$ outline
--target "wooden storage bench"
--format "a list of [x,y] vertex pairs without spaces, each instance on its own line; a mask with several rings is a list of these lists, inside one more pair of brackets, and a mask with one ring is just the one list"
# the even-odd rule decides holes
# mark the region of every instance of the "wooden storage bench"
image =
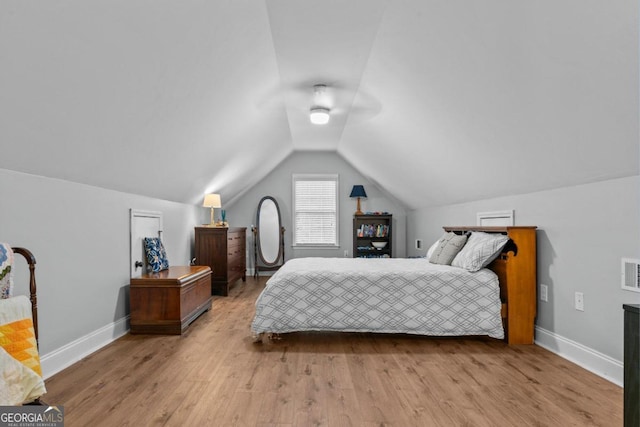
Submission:
[[204,312],[210,310],[212,301],[211,292],[211,269],[207,266],[176,266],[157,273],[144,274],[137,278],[132,278],[130,282],[130,333],[135,334],[182,334],[192,321]]

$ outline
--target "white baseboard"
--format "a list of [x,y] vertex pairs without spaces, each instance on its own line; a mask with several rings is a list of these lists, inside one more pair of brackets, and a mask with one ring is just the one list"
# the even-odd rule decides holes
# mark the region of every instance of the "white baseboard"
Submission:
[[536,327],[535,345],[536,344],[572,362],[613,383],[622,387],[624,382],[624,376],[623,363],[588,347],[540,327]]
[[44,379],[48,378],[119,338],[124,335],[129,331],[129,316],[127,316],[107,325],[47,354],[41,356],[41,365]]

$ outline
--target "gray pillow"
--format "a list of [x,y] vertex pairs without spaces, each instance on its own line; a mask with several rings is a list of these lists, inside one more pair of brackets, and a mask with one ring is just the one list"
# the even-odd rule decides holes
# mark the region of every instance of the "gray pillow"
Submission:
[[485,267],[499,255],[509,239],[508,236],[500,234],[493,234],[481,232],[472,232],[463,250],[459,252],[453,261],[451,266],[467,269],[468,271],[475,272]]
[[467,235],[458,235],[452,232],[448,232],[440,239],[431,256],[429,259],[430,262],[436,264],[449,265],[464,246],[467,240]]

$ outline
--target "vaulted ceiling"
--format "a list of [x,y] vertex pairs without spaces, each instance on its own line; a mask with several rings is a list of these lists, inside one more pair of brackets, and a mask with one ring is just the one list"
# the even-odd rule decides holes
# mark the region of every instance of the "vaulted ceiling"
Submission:
[[[638,174],[640,160],[638,138],[638,2],[510,1],[380,0],[153,1],[149,0],[97,1],[68,0],[33,2],[4,0],[0,5],[0,167],[178,202],[197,203],[205,192],[219,192],[229,204],[296,150],[332,150],[410,208],[447,204],[560,187]],[[325,103],[331,108],[331,122],[324,127],[311,124],[307,113],[314,102],[313,84],[327,84]]]

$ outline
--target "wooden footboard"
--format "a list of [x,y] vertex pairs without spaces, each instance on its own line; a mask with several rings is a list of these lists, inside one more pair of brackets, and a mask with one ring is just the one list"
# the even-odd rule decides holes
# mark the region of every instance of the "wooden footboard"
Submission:
[[498,276],[500,284],[501,298],[503,305],[502,309],[505,332],[505,341],[510,344],[533,344],[536,312],[537,308],[536,301],[537,270],[536,251],[536,226],[505,226],[501,227],[444,227],[445,231],[451,231],[459,234],[471,231],[506,234],[510,239],[499,257],[487,267],[494,271]]
[[32,309],[32,317],[35,337],[37,342],[39,343],[38,336],[38,326],[37,303],[37,294],[35,274],[35,270],[36,260],[34,255],[27,249],[20,247],[12,247],[12,251],[21,255],[24,257],[29,266],[30,276],[29,287],[30,285],[30,298]]
[[[29,298],[31,303],[32,319],[37,348],[39,348],[39,336],[38,319],[37,290],[35,272],[36,262],[36,258],[30,250],[20,247],[11,247],[12,251],[24,257],[29,267]],[[31,402],[25,403],[27,405],[42,405],[47,406],[47,404],[39,397]]]

